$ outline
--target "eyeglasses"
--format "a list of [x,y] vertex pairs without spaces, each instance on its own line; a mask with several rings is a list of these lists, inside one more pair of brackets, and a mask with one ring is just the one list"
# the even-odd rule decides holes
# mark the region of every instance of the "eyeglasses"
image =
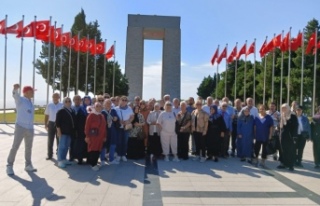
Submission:
[[104,100],[102,99],[97,100],[100,102],[104,102]]
[[127,102],[129,100],[125,99],[122,99],[122,101]]
[[202,106],[202,104],[196,104],[196,106]]

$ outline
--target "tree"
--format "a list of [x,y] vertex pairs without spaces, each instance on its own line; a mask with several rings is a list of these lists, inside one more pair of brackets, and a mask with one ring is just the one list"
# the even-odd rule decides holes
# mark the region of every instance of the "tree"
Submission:
[[208,77],[204,77],[200,85],[197,89],[198,90],[197,95],[203,98],[204,99],[212,95],[210,94],[214,94],[216,86],[216,73],[213,78],[209,75]]
[[[54,47],[52,43],[43,43],[39,58],[36,61],[35,65],[38,73],[55,89],[62,90],[65,97],[68,91],[75,91],[77,80],[77,58],[78,52],[71,50],[71,54],[69,49],[65,47],[60,48],[60,47],[55,48],[57,58],[53,59]],[[94,62],[96,58],[96,93],[101,94],[105,92],[112,93],[112,83],[113,66],[114,62],[106,62],[106,85],[103,85],[103,79],[105,56],[103,55],[98,55],[94,56],[89,54],[88,63],[88,85],[86,85],[86,71],[87,53],[80,53],[79,58],[79,90],[84,92],[88,86],[88,92],[94,92]],[[73,36],[78,35],[78,31],[80,31],[80,39],[89,36],[89,39],[96,39],[97,44],[98,43],[102,42],[98,21],[86,23],[86,16],[84,10],[81,9],[80,13],[75,16],[74,24],[72,25],[71,32]],[[128,81],[124,74],[121,73],[120,66],[116,61],[115,64],[115,95],[128,95]],[[70,78],[70,88],[68,88],[69,66],[69,60],[71,57]],[[60,55],[62,51],[62,73],[60,73]],[[50,61],[49,80],[47,80],[48,65],[48,61]],[[53,61],[55,61],[55,75],[53,78]],[[50,48],[50,57],[49,54],[49,46]]]

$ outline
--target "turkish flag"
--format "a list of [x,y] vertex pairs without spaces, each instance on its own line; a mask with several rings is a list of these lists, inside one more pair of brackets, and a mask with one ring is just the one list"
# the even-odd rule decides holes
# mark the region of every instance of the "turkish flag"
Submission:
[[[50,25],[50,21],[46,20],[43,21],[37,21],[36,24],[36,39],[45,41],[49,41],[49,34],[50,28],[52,32],[52,27]],[[50,36],[54,34],[52,33],[51,33]]]
[[61,41],[62,28],[61,30],[61,28],[57,28],[52,30],[53,32],[51,34],[51,42],[53,42],[58,43],[56,42]]
[[76,34],[74,37],[70,38],[69,44],[69,48],[70,47],[76,51],[78,51],[79,50],[78,37]]
[[86,47],[87,47],[87,51],[89,51],[93,56],[95,52],[95,39],[91,39],[87,42]]
[[250,54],[254,53],[255,49],[255,42],[253,42],[250,46],[246,53],[246,56],[250,55]]
[[289,42],[290,38],[289,37],[289,31],[285,37],[284,37],[280,46],[280,50],[283,52],[287,51],[289,48]]
[[24,37],[33,37],[35,36],[34,32],[35,34],[35,29],[34,24],[36,23],[32,22],[29,25],[25,26],[21,32],[19,32],[19,35],[18,33],[17,38]]
[[93,55],[100,54],[104,54],[105,52],[105,42],[100,42],[102,43],[99,43],[92,47],[94,49],[91,49],[91,54]]
[[264,57],[266,53],[264,51],[267,44],[267,40],[265,40],[259,51],[260,55],[260,57]]
[[20,21],[15,24],[11,26],[6,28],[6,33],[15,34],[19,34],[23,29],[23,22],[22,20]]
[[275,36],[272,41],[273,41],[273,47],[280,47],[281,43],[281,34],[280,34],[276,36]]
[[217,48],[211,60],[211,64],[214,65],[215,62],[219,55],[218,52],[219,54],[219,48]]
[[242,54],[246,54],[246,44],[244,44],[242,48],[240,50],[236,57],[237,60],[239,60],[239,59]]
[[66,32],[68,33],[64,33],[60,35],[60,39],[57,40],[56,38],[56,46],[69,46],[70,38],[71,35],[70,32]]
[[292,51],[296,51],[300,46],[301,48],[302,42],[302,34],[303,33],[299,32],[296,38],[294,38],[291,42],[291,49]]
[[316,48],[314,48],[313,53],[314,56],[316,54],[316,50],[319,49],[320,49],[320,41],[319,41]]
[[308,54],[310,53],[312,49],[315,45],[316,40],[315,39],[315,33],[314,33],[310,36],[309,40],[305,53]]
[[274,49],[274,44],[272,39],[265,47],[264,50],[265,55],[267,53],[268,53]]
[[78,41],[79,49],[81,52],[87,52],[87,48],[88,48],[87,44],[87,40],[85,37],[83,38],[82,39]]
[[114,56],[114,45],[112,45],[108,51],[105,56],[107,60],[113,56]]
[[229,63],[233,62],[233,61],[237,54],[237,47],[235,46],[234,48],[227,59],[228,64]]
[[5,34],[6,20],[4,19],[5,20],[1,20],[0,23],[0,34]]
[[223,58],[227,58],[227,51],[226,46],[224,49],[217,60],[217,63],[220,64]]

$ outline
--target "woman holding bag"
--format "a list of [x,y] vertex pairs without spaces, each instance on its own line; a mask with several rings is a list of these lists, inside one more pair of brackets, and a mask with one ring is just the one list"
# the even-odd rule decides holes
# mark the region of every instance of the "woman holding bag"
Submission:
[[85,140],[87,142],[88,146],[88,157],[87,161],[91,166],[94,171],[98,171],[99,170],[99,166],[97,164],[103,145],[106,140],[106,122],[104,117],[101,113],[102,109],[102,105],[98,102],[96,102],[93,107],[91,112],[88,116],[86,121],[85,130],[86,137]]

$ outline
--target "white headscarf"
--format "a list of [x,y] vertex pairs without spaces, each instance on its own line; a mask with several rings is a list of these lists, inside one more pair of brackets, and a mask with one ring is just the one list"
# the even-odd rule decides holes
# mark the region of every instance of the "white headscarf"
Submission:
[[287,103],[284,104],[280,107],[282,108],[286,108],[286,112],[282,112],[284,111],[281,109],[281,117],[280,124],[280,128],[284,128],[282,127],[287,124],[287,120],[289,120],[291,116],[291,112],[290,107]]

